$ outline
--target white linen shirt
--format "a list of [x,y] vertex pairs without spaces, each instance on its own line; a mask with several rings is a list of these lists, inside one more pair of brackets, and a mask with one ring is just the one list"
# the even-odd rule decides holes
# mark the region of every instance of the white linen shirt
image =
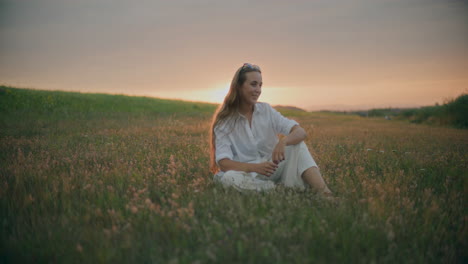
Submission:
[[272,152],[278,141],[278,134],[288,135],[293,126],[298,125],[296,121],[286,118],[268,104],[259,102],[255,104],[250,126],[247,118],[239,113],[228,119],[217,124],[214,129],[215,137],[215,145],[216,149],[215,154],[216,163],[223,159],[227,158],[237,162],[256,163],[271,159]]

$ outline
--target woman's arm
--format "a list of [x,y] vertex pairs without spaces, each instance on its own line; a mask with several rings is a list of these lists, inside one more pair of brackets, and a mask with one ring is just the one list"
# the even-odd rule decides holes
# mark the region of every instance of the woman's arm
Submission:
[[286,136],[280,139],[276,146],[275,147],[272,154],[272,159],[275,164],[277,164],[285,159],[285,147],[289,145],[294,145],[298,144],[307,138],[307,134],[303,128],[298,125],[294,125],[291,129],[290,133]]
[[303,128],[298,125],[296,125],[292,127],[290,133],[281,140],[283,140],[285,145],[287,146],[290,145],[294,145],[298,144],[307,138],[307,134]]
[[231,170],[249,172],[254,172],[267,176],[271,176],[276,170],[278,166],[274,163],[273,162],[253,163],[246,163],[234,161],[226,158],[221,160],[218,163],[220,167],[221,170],[226,172],[227,171]]

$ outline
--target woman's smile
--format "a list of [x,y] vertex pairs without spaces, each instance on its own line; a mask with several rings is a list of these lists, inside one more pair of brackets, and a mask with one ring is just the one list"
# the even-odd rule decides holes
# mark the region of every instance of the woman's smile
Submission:
[[258,72],[250,72],[246,74],[246,79],[245,83],[241,86],[240,93],[241,91],[241,97],[245,103],[250,104],[255,104],[259,98],[261,94],[261,90],[263,83],[261,74]]

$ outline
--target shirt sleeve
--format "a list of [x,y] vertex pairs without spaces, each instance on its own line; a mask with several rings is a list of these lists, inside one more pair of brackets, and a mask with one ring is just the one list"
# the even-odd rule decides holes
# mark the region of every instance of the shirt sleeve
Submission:
[[271,112],[271,116],[273,124],[273,130],[274,128],[276,134],[281,134],[288,135],[293,127],[296,125],[299,125],[295,120],[289,119],[285,117],[280,113],[269,105],[268,106]]
[[233,153],[231,149],[231,143],[230,141],[227,133],[219,128],[220,127],[215,127],[214,131],[215,135],[215,155],[216,165],[221,160],[225,158],[231,159],[232,161],[233,157]]

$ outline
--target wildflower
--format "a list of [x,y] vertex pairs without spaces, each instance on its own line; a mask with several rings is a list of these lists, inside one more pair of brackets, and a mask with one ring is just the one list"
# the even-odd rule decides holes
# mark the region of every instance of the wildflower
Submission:
[[100,208],[98,208],[95,210],[96,214],[96,215],[101,216],[102,216],[102,212]]
[[390,229],[387,233],[387,238],[389,241],[393,241],[395,237],[395,234],[393,230],[394,229]]
[[76,246],[76,250],[81,253],[83,250],[82,246],[81,246],[79,242]]
[[111,234],[111,230],[104,228],[103,231],[106,236],[110,236]]

